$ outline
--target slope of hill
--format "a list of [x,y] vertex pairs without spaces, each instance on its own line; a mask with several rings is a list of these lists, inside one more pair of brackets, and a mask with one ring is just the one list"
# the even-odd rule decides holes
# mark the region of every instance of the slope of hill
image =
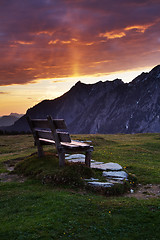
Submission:
[[[74,85],[69,91],[57,99],[51,100],[45,100],[29,109],[26,114],[34,118],[44,118],[48,115],[50,115],[54,118],[63,118],[66,120],[70,133],[129,133],[160,132],[160,64],[147,73],[143,73],[137,77],[130,83],[125,83],[119,79],[113,80],[115,81],[98,82],[94,84],[86,84],[79,82]],[[7,128],[8,131],[28,131],[29,129],[24,116],[11,127]]]
[[12,113],[9,115],[5,115],[0,117],[0,126],[9,126],[14,124],[19,118],[23,116],[23,114]]

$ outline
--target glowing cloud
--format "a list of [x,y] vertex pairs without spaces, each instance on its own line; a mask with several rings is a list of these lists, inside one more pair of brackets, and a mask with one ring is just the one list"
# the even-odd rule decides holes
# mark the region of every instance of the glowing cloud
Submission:
[[112,32],[100,33],[99,36],[101,37],[105,37],[109,39],[121,38],[125,36],[126,36],[125,32],[111,31]]
[[159,63],[160,59],[159,50],[159,39],[160,19],[159,15],[160,9],[160,2],[149,0],[145,1],[133,0],[128,1],[126,0],[117,1],[105,0],[83,0],[79,1],[71,0],[48,1],[44,0],[30,0],[24,1],[16,0],[12,0],[1,5],[0,12],[1,19],[0,26],[0,85],[25,84],[37,82],[39,79],[60,78],[75,76],[79,77],[98,74],[108,74],[112,72],[131,70],[140,67],[154,66]]
[[139,25],[135,26],[137,25],[133,26],[135,25],[127,27],[124,29],[125,31],[134,30],[138,32],[144,33],[147,29],[153,25],[154,24],[150,24],[146,25],[141,25],[137,26]]
[[35,44],[33,42],[21,41],[14,41],[15,44],[26,45],[30,45]]

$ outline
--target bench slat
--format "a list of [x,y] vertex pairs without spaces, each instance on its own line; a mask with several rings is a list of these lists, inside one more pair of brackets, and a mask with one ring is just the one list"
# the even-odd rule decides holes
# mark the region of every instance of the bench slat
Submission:
[[[43,130],[39,129],[35,129],[35,130],[37,133],[39,138],[47,139],[51,140],[55,140],[55,139],[51,131]],[[70,136],[68,132],[57,132],[58,136],[60,140],[60,142],[69,142],[70,144],[71,140]]]
[[89,148],[90,145],[86,143],[81,142],[73,140],[72,139],[71,143],[77,145],[84,146],[88,146]]
[[[34,128],[43,128],[41,129],[49,128],[48,120],[46,119],[32,119],[32,123]],[[53,123],[55,127],[55,129],[67,129],[67,127],[65,123],[64,119],[53,119]]]
[[53,119],[53,122],[56,129],[67,129],[66,123],[65,123],[64,119]]
[[71,140],[70,136],[68,132],[57,132],[58,136],[60,140],[60,142],[66,142],[70,143],[71,141]]
[[56,141],[47,139],[41,138],[39,138],[40,143],[41,142],[45,142],[49,144],[55,144],[55,142]]
[[66,143],[62,142],[61,144],[63,147],[73,149],[71,148],[76,149],[82,149],[80,150],[85,149],[91,149],[92,147],[91,146],[87,144],[82,144],[84,145],[79,144],[79,142],[76,143],[75,141],[71,141],[71,143]]
[[54,140],[54,137],[51,131],[48,131],[39,129],[35,129],[35,131],[36,131],[39,138],[47,139],[52,140]]
[[[75,150],[80,150],[85,149],[83,150],[87,149],[92,148],[91,146],[87,145],[84,146],[76,144],[71,142],[72,143],[66,142],[61,142],[61,144],[64,148],[72,150],[72,149]],[[53,140],[43,138],[39,138],[39,139],[41,142],[45,142],[49,144],[55,144],[55,141]]]
[[44,129],[49,128],[48,120],[46,119],[34,119],[30,120],[32,121],[33,128],[40,128]]

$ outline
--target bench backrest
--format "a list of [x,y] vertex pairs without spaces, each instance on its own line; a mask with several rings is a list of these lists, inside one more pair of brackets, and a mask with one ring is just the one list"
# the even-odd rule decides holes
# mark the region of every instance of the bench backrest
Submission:
[[60,147],[61,146],[61,142],[71,142],[71,139],[69,133],[68,133],[66,124],[64,120],[65,119],[52,119],[51,115],[46,118],[48,119],[32,119],[28,117],[27,118],[29,124],[35,140],[36,144],[39,144],[39,141],[48,140],[54,141],[53,143],[55,142],[56,147]]

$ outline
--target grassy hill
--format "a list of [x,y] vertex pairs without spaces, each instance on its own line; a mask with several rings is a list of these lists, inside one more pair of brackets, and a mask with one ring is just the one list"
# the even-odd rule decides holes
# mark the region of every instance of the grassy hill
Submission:
[[[128,240],[137,239],[158,239],[160,232],[159,228],[160,218],[159,214],[160,202],[158,195],[154,195],[146,198],[144,193],[144,198],[140,199],[126,195],[114,197],[108,197],[92,193],[79,188],[68,188],[44,184],[40,181],[35,179],[25,179],[21,182],[16,181],[0,182],[0,240],[27,239],[44,239],[48,240],[53,239],[81,239],[85,240],[92,239],[98,240],[105,239],[124,239]],[[77,135],[72,137],[73,139],[86,140],[91,140],[95,150],[92,157],[95,161],[111,162],[115,162],[120,164],[127,169],[127,171],[137,176],[139,184],[153,187],[160,184],[159,174],[160,160],[160,134],[145,134],[125,135],[121,134],[119,135]],[[23,161],[30,155],[36,152],[33,142],[33,137],[30,135],[16,135],[14,136],[0,136],[0,172],[2,177],[7,171],[5,166],[11,166],[18,162]],[[54,156],[55,152],[52,146],[46,146],[44,151],[51,152]]]

